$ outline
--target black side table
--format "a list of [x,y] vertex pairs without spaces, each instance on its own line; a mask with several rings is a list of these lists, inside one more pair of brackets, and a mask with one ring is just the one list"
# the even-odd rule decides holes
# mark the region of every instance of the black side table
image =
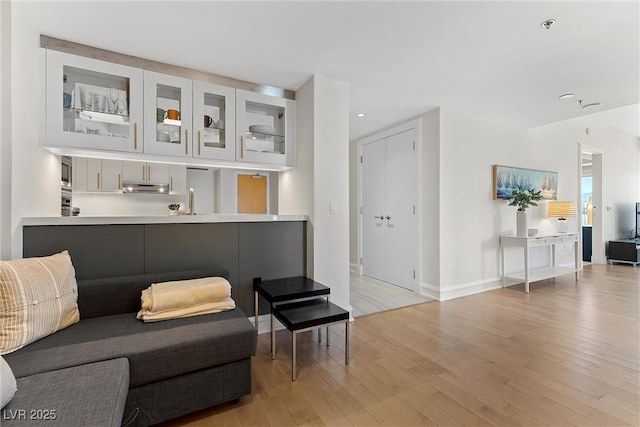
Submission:
[[[306,298],[325,296],[329,301],[330,288],[303,276],[294,277],[264,281],[254,281],[255,305],[255,326],[257,331],[258,327],[259,307],[259,296],[264,297],[270,305],[271,317],[271,349],[272,359],[275,359],[275,327],[274,306],[280,303]],[[318,333],[319,341],[321,336],[319,328]],[[329,340],[328,327],[327,328],[327,340]]]
[[[302,332],[308,331],[318,327],[319,333],[322,326],[327,327],[327,334],[326,345],[329,346],[329,326],[341,323],[345,323],[345,364],[349,365],[349,312],[336,305],[331,303],[323,298],[315,298],[313,299],[275,305],[273,314],[292,334],[291,360],[292,366],[291,371],[292,381],[296,381],[297,373],[297,335]],[[272,358],[275,358],[275,344],[273,348]]]

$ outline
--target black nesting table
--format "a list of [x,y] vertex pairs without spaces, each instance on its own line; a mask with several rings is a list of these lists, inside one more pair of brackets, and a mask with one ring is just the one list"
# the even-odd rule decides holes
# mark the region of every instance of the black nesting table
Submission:
[[329,346],[329,326],[338,323],[345,323],[346,327],[345,350],[345,364],[349,364],[349,312],[329,301],[330,288],[303,276],[280,279],[254,282],[255,302],[255,322],[257,330],[259,311],[259,296],[264,297],[270,305],[271,313],[271,355],[274,360],[276,356],[275,329],[275,321],[276,317],[292,334],[292,380],[296,380],[296,365],[297,351],[296,346],[297,334],[303,332],[318,328],[318,342],[322,341],[320,327],[326,326],[326,345]]

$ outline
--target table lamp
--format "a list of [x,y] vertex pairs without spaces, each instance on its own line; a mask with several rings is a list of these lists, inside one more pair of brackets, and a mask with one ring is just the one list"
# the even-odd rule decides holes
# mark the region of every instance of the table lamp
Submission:
[[568,230],[567,218],[571,217],[572,218],[576,216],[576,210],[575,203],[570,201],[551,201],[548,206],[548,212],[547,217],[558,218],[558,222],[557,229],[558,232],[567,232]]

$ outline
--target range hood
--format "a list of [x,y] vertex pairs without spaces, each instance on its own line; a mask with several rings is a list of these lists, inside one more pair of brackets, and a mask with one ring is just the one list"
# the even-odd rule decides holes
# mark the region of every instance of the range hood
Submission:
[[136,193],[159,194],[169,194],[169,184],[156,184],[137,182],[123,182],[122,189],[122,193]]

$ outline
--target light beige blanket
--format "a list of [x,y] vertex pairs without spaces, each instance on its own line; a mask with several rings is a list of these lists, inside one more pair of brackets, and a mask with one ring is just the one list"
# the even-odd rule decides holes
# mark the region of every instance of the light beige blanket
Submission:
[[187,317],[200,314],[212,313],[235,308],[235,302],[230,298],[231,292],[231,286],[227,280],[221,277],[209,277],[198,279],[158,283],[154,283],[148,288],[142,291],[141,300],[141,309],[136,317],[145,321],[165,320],[170,318]]
[[229,297],[215,302],[202,303],[195,305],[155,312],[147,311],[143,309],[138,312],[137,318],[142,320],[146,323],[180,318],[184,318],[199,315],[209,314],[234,309],[236,305],[234,300]]
[[227,280],[221,277],[208,277],[197,279],[157,283],[152,284],[149,288],[142,292],[142,310],[146,309],[152,312],[156,312],[185,307],[207,302],[214,302],[227,298],[231,296],[231,286]]

